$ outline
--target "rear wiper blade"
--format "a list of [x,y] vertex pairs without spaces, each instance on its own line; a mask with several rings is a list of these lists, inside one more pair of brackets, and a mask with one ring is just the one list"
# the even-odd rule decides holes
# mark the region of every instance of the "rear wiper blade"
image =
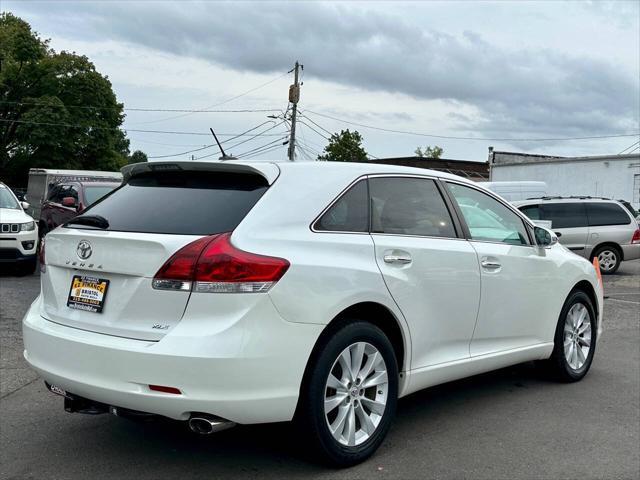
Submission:
[[110,226],[108,220],[103,217],[99,215],[82,215],[74,218],[67,222],[66,225],[76,224],[79,225],[84,225],[96,227],[102,229],[106,229]]

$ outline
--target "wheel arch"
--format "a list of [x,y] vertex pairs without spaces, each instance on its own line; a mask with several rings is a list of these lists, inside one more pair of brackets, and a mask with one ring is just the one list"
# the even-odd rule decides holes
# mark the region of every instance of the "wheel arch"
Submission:
[[615,250],[619,253],[621,261],[624,261],[624,253],[622,248],[621,245],[611,241],[606,241],[608,242],[603,242],[596,245],[591,251],[589,256],[589,260],[592,260],[595,253],[596,252],[600,249],[607,246],[615,248]]

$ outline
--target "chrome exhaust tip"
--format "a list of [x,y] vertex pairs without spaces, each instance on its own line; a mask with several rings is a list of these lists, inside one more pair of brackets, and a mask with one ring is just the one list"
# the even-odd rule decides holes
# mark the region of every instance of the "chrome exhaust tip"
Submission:
[[204,435],[215,433],[234,427],[235,423],[213,415],[207,414],[193,414],[188,421],[188,425],[192,432]]

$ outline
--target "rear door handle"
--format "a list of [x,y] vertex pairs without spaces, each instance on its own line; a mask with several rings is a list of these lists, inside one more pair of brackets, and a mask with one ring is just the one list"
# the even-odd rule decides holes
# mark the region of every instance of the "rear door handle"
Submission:
[[385,263],[394,264],[408,264],[412,262],[411,256],[407,254],[388,254],[384,255],[383,259]]

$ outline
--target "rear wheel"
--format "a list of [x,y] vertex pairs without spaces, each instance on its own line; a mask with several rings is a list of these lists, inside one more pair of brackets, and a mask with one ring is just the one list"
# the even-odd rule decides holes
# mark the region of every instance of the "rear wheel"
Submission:
[[564,305],[557,325],[554,342],[554,349],[552,355],[546,364],[550,372],[556,379],[566,382],[573,382],[581,380],[587,373],[591,365],[595,351],[597,336],[597,321],[594,308],[590,299],[583,291],[575,291],[570,294]]
[[594,252],[593,257],[597,257],[602,274],[614,274],[618,269],[622,259],[622,255],[618,249],[612,246],[603,246]]
[[375,326],[365,322],[355,321],[345,325],[323,341],[316,355],[311,360],[313,367],[309,372],[301,393],[301,403],[296,420],[313,445],[312,450],[325,462],[337,466],[350,466],[363,461],[375,452],[388,432],[395,413],[398,387],[398,368],[392,345],[383,332]]

